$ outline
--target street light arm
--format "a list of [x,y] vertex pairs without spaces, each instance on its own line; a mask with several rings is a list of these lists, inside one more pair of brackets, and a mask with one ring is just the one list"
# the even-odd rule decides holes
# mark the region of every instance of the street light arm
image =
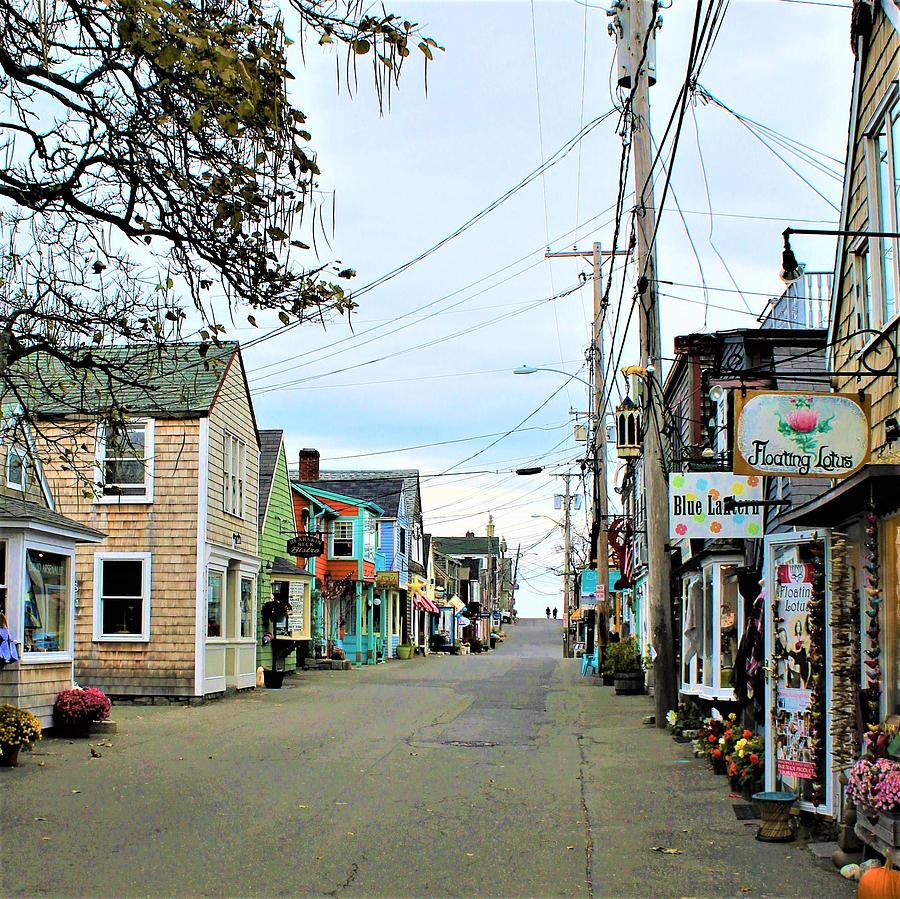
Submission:
[[523,375],[527,375],[542,371],[555,373],[563,375],[572,380],[578,380],[590,389],[591,384],[586,380],[577,375],[565,371],[552,368],[540,367],[532,367],[524,364],[518,368],[513,370],[512,374]]

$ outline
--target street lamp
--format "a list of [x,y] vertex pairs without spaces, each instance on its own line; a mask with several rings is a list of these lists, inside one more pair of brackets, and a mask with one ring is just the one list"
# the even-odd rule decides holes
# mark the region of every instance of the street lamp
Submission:
[[529,366],[524,364],[511,372],[516,375],[528,375],[543,371],[547,372],[551,372],[564,375],[570,379],[578,380],[590,389],[591,385],[588,381],[575,374],[570,373],[562,370],[551,368]]

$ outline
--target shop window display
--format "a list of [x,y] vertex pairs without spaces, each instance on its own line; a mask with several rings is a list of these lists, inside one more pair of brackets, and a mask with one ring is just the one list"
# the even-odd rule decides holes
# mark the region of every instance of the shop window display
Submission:
[[207,598],[207,638],[214,638],[223,637],[223,626],[224,611],[223,602],[223,590],[224,576],[222,572],[210,571],[208,575]]
[[66,652],[69,648],[69,606],[70,586],[68,557],[54,553],[28,548],[26,554],[23,643],[25,651],[31,653]]
[[683,584],[682,593],[684,606],[683,637],[682,692],[710,698],[727,700],[732,698],[735,658],[744,627],[743,600],[739,591],[737,579],[738,566],[736,561],[710,560],[699,572],[687,576]]

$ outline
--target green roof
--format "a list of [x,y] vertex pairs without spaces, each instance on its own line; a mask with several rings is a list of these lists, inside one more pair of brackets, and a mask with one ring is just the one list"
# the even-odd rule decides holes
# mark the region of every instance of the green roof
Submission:
[[45,356],[30,357],[18,365],[11,377],[15,379],[32,413],[38,417],[83,416],[100,417],[107,410],[117,408],[126,413],[176,418],[201,416],[207,414],[215,399],[229,363],[238,349],[237,342],[227,342],[218,347],[211,347],[205,357],[201,357],[199,343],[114,346],[82,350],[80,358],[89,361],[83,368],[63,365]]
[[433,536],[432,540],[435,551],[445,556],[460,558],[487,555],[499,556],[500,550],[500,537],[447,537]]

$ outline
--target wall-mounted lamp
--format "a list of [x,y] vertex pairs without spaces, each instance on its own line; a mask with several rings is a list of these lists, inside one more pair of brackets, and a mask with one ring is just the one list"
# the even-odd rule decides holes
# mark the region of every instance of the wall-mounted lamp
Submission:
[[719,385],[714,385],[709,391],[709,397],[711,401],[717,403],[721,400],[724,395],[724,389]]
[[885,425],[885,439],[890,444],[900,439],[900,422],[896,417],[886,418]]

